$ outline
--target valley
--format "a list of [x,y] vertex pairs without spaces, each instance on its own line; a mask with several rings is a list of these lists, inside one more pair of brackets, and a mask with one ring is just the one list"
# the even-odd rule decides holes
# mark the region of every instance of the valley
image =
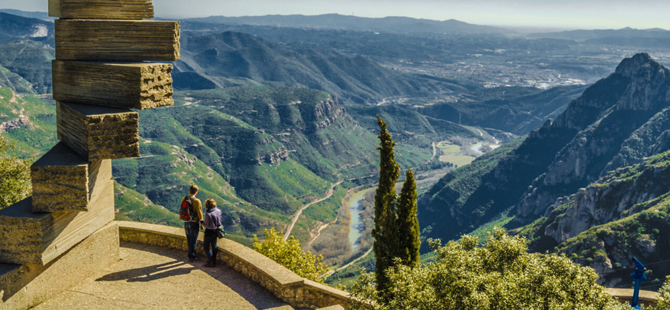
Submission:
[[[279,18],[250,23],[241,19],[188,19],[183,21],[182,59],[174,63],[175,106],[140,112],[141,158],[114,160],[116,219],[182,226],[176,214],[178,202],[191,184],[199,184],[202,197],[214,198],[222,209],[229,238],[248,246],[267,228],[276,227],[286,239],[293,235],[307,251],[323,256],[332,269],[333,283],[351,283],[361,267],[374,271],[371,236],[375,187],[379,171],[377,114],[386,121],[396,143],[396,158],[403,172],[410,167],[416,172],[419,212],[424,259],[431,260],[425,239],[457,240],[464,233],[483,239],[495,226],[528,238],[531,251],[564,253],[577,263],[594,268],[607,286],[626,286],[618,280],[628,272],[632,254],[654,263],[667,256],[667,192],[664,175],[670,148],[670,72],[664,65],[670,64],[669,31],[630,30],[536,33],[519,33],[503,28],[445,22],[399,29],[391,24],[356,18],[343,23]],[[57,142],[55,104],[51,98],[51,61],[54,57],[53,23],[0,12],[0,66],[0,134],[14,145],[13,153],[24,158],[37,158]],[[654,280],[670,274],[660,263],[653,269]],[[14,31],[27,26],[31,32]],[[338,22],[342,16],[329,16]]]

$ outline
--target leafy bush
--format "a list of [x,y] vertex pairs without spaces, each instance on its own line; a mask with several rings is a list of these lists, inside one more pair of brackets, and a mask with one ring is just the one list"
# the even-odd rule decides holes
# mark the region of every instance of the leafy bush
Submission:
[[298,275],[307,279],[321,283],[325,281],[320,277],[328,272],[328,266],[323,264],[323,256],[316,256],[309,252],[303,251],[298,240],[291,236],[288,241],[284,240],[279,232],[275,232],[274,227],[270,230],[265,229],[266,239],[261,243],[255,234],[253,248],[258,252],[266,256],[294,272]]
[[670,309],[670,276],[667,276],[667,278],[663,286],[659,291],[659,295],[658,304],[654,307],[651,308],[651,310],[666,310]]
[[4,155],[12,146],[7,143],[4,138],[0,136],[0,209],[7,207],[14,203],[15,203],[28,196],[31,192],[30,173],[30,164],[29,160],[23,160],[13,156],[8,156]]
[[625,305],[620,304],[607,294],[605,288],[596,283],[598,276],[593,269],[576,265],[563,255],[540,255],[527,252],[526,242],[524,238],[510,236],[502,229],[496,227],[483,246],[478,247],[479,240],[475,237],[465,236],[458,242],[451,241],[445,246],[437,249],[438,260],[413,269],[401,265],[388,269],[388,275],[391,284],[389,290],[391,298],[386,301],[375,291],[374,274],[365,274],[352,289],[353,299],[365,302],[354,302],[353,309],[548,309],[626,309]]

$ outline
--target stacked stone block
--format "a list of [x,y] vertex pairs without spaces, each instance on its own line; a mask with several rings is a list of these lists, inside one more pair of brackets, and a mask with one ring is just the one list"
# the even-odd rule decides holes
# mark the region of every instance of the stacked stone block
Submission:
[[31,166],[33,196],[0,211],[0,263],[46,265],[114,219],[114,197],[111,159],[139,157],[139,114],[129,109],[145,109],[172,105],[172,64],[143,62],[145,61],[176,61],[179,57],[179,23],[175,22],[141,20],[154,17],[151,0],[49,0],[49,15],[61,18],[56,21],[56,58],[53,62],[53,96],[57,103],[57,137],[61,142]]

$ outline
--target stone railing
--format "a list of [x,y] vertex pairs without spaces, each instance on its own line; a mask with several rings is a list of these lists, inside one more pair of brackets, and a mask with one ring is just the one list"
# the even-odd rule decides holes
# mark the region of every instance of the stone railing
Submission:
[[[228,239],[220,239],[218,243],[219,251],[217,259],[225,263],[252,280],[258,283],[270,291],[280,299],[296,308],[304,308],[315,309],[340,305],[346,307],[349,301],[349,294],[345,292],[301,277],[279,264],[247,247]],[[187,245],[184,230],[179,228],[135,222],[128,222],[118,221],[120,241],[143,243],[187,251]],[[199,242],[197,251],[202,252],[201,242]]]
[[[618,300],[622,302],[626,302],[630,303],[632,301],[633,293],[634,293],[633,289],[611,288],[607,288],[607,292],[613,297]],[[656,292],[640,290],[639,299],[639,303],[646,306],[655,306],[658,301],[659,294]]]

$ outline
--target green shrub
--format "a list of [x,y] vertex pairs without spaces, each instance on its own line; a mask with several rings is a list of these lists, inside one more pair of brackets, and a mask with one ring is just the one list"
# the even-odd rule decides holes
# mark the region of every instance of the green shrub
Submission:
[[13,156],[4,155],[14,146],[9,145],[4,138],[0,136],[0,209],[7,207],[21,200],[29,195],[31,191],[30,174],[30,160],[23,160]]
[[658,304],[654,307],[650,309],[652,310],[666,310],[670,309],[670,276],[667,276],[665,283],[659,291],[659,295]]
[[261,243],[255,234],[253,248],[258,252],[266,256],[294,272],[298,275],[307,279],[321,283],[324,282],[322,276],[328,272],[328,266],[323,264],[323,256],[316,256],[309,252],[303,251],[298,240],[291,236],[288,240],[284,240],[279,232],[275,232],[274,226],[271,230],[265,229],[266,239]]
[[353,300],[359,300],[352,305],[351,309],[469,309],[473,310],[502,309],[627,309],[625,305],[618,303],[606,292],[605,288],[596,283],[598,276],[593,269],[576,265],[563,255],[541,255],[527,252],[526,241],[522,238],[509,236],[503,229],[495,228],[488,240],[481,246],[477,246],[479,240],[475,237],[465,236],[458,242],[450,242],[436,251],[438,256],[436,261],[413,269],[403,266],[397,266],[389,269],[387,274],[392,284],[389,288],[392,298],[386,302],[375,290],[374,274],[365,274],[352,289]]

